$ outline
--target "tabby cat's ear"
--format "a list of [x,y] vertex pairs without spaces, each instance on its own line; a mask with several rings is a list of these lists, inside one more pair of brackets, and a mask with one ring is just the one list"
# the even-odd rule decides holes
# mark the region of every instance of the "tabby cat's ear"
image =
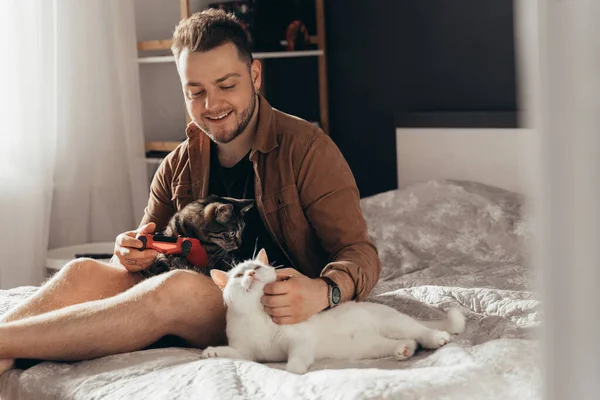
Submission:
[[266,251],[263,247],[263,249],[261,249],[257,256],[256,260],[264,265],[269,265],[269,263]]
[[230,220],[233,208],[233,205],[229,204],[222,204],[217,207],[216,212],[216,220],[221,223],[225,223],[229,221]]
[[240,211],[240,213],[242,216],[250,210],[254,205],[254,201],[252,200],[248,200],[250,201],[244,202],[242,203],[242,207]]
[[212,269],[210,272],[212,278],[215,284],[221,288],[222,291],[226,285],[228,281],[228,274],[225,272],[220,270]]

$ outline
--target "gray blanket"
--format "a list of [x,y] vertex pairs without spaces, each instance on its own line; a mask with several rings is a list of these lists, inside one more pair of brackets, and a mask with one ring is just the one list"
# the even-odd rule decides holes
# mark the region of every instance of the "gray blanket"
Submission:
[[[459,307],[468,319],[466,332],[454,337],[452,343],[436,351],[419,350],[413,359],[399,363],[390,358],[349,362],[345,361],[322,360],[315,363],[306,375],[300,376],[287,373],[283,364],[268,364],[222,359],[201,360],[196,349],[153,349],[71,364],[43,363],[23,371],[13,370],[0,377],[0,396],[4,399],[181,399],[195,398],[218,399],[397,399],[541,399],[541,376],[538,364],[539,345],[532,332],[540,323],[539,304],[526,266],[529,229],[522,216],[523,199],[516,194],[472,182],[435,181],[362,199],[362,204],[371,235],[378,245],[383,266],[382,277],[368,301],[384,303],[420,319],[442,318],[447,307]],[[0,292],[0,313],[30,295],[35,288],[18,288]]]

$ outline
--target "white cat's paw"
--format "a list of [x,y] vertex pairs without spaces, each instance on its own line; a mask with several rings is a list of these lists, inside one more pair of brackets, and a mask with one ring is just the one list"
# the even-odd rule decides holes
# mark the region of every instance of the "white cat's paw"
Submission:
[[224,356],[218,353],[220,353],[219,348],[215,347],[207,347],[201,354],[201,358],[215,358],[222,357]]
[[431,330],[420,340],[420,344],[425,348],[432,349],[436,349],[445,345],[450,342],[451,338],[450,334],[448,332],[436,330]]
[[304,362],[298,359],[290,359],[288,362],[286,367],[286,371],[296,374],[304,374],[306,373],[308,369]]
[[405,360],[413,356],[417,348],[417,344],[416,340],[410,339],[406,339],[408,340],[403,340],[399,341],[394,351],[393,355],[396,360],[400,361]]

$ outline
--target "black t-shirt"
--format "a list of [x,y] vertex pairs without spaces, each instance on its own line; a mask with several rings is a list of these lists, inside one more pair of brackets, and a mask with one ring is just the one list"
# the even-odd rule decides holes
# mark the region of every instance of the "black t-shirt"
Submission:
[[[249,158],[250,152],[235,165],[229,168],[223,167],[218,160],[217,149],[215,144],[211,142],[210,161],[209,194],[240,199],[255,199],[255,176],[252,162]],[[265,226],[255,204],[245,215],[244,219],[246,223],[242,237],[242,246],[234,257],[238,261],[243,261],[249,259],[262,248],[266,250],[271,266],[278,266],[291,267],[289,260],[274,241]]]

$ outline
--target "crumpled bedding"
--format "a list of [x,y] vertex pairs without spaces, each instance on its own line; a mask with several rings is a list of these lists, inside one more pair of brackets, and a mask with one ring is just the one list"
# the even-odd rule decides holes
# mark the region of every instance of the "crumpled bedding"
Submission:
[[[367,301],[384,303],[420,319],[441,319],[448,307],[459,307],[467,318],[466,332],[455,336],[451,343],[435,351],[420,350],[409,360],[401,362],[389,358],[355,361],[319,360],[306,375],[287,374],[282,363],[261,364],[247,361],[221,359],[201,360],[199,350],[175,348],[146,350],[75,363],[41,363],[25,370],[12,370],[0,377],[0,395],[2,399],[263,399],[541,399],[540,345],[536,339],[536,329],[540,324],[540,305],[527,264],[531,225],[524,216],[524,199],[517,194],[474,182],[450,181],[432,181],[376,195],[361,200],[370,235],[377,244],[382,262],[382,278]],[[0,291],[0,314],[36,291],[32,286]]]

